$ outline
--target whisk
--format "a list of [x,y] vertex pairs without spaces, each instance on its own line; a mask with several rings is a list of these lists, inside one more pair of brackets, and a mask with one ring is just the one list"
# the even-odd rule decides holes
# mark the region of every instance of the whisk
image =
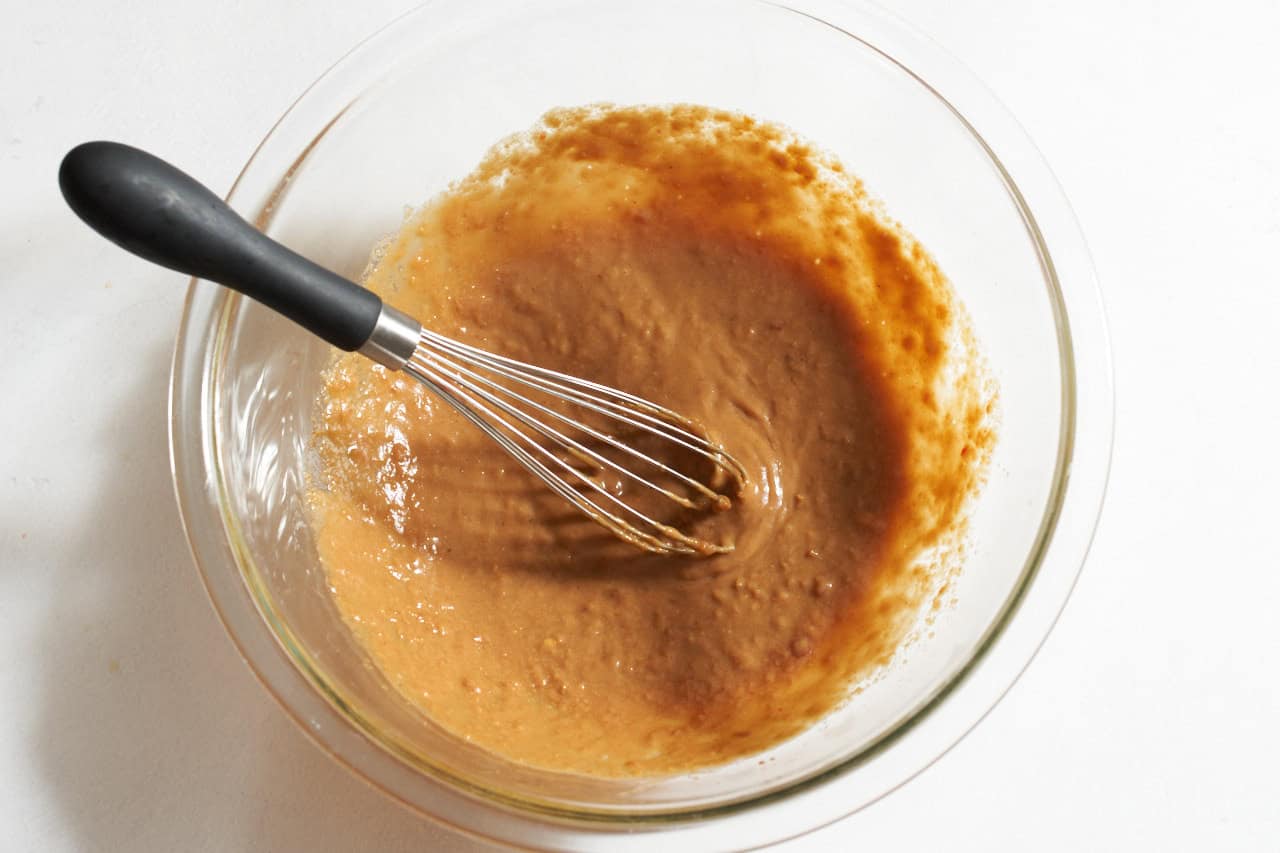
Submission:
[[[693,421],[662,406],[611,387],[495,354],[426,330],[416,320],[382,301],[376,294],[304,258],[258,231],[203,185],[166,162],[136,148],[112,142],[89,142],[70,150],[60,166],[59,183],[68,205],[95,231],[134,254],[171,269],[226,285],[282,314],[342,350],[357,351],[389,369],[407,372],[463,415],[560,496],[621,539],[655,553],[708,555],[732,551],[732,543],[714,543],[682,531],[600,481],[599,473],[609,471],[687,510],[727,508],[747,479],[743,466],[722,448],[710,441]],[[708,462],[713,473],[706,483],[672,464],[673,455]],[[661,448],[647,453],[619,437],[621,429]]]

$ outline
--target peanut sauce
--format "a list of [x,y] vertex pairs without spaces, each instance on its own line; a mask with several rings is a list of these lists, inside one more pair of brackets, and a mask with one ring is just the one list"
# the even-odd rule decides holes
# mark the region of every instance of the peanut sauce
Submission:
[[679,519],[703,537],[735,544],[732,553],[710,557],[653,556],[619,541],[577,513],[425,387],[352,354],[339,358],[326,376],[313,443],[321,463],[309,501],[332,599],[361,646],[393,686],[435,724],[511,760],[542,768],[605,776],[657,775],[718,764],[768,748],[817,720],[888,663],[960,563],[965,506],[981,482],[991,447],[994,393],[953,290],[924,249],[886,216],[842,166],[781,127],[742,115],[695,106],[593,107],[551,111],[534,129],[498,144],[474,172],[414,214],[377,255],[365,283],[428,328],[491,351],[621,388],[691,416],[746,466],[751,479],[730,510]]

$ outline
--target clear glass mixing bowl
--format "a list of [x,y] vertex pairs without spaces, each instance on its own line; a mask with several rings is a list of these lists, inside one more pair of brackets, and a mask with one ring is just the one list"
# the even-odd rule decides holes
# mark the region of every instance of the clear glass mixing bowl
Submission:
[[651,846],[653,830],[678,847],[751,847],[800,833],[853,812],[901,784],[948,749],[991,708],[1033,656],[1065,602],[1090,542],[1106,481],[1112,430],[1111,373],[1103,312],[1088,255],[1067,203],[1032,144],[989,94],[949,56],[875,6],[814,0],[791,3],[643,0],[604,3],[437,0],[395,22],[331,69],[287,112],[249,161],[231,194],[231,204],[278,240],[344,274],[359,276],[376,241],[397,229],[406,207],[418,205],[470,170],[493,141],[529,126],[549,107],[590,103],[698,103],[742,111],[785,124],[834,153],[935,256],[965,302],[1001,389],[1002,427],[989,481],[973,511],[970,559],[955,588],[956,604],[873,685],[805,733],[758,756],[698,773],[645,780],[590,779],[518,767],[445,733],[405,703],[354,644],[330,600],[303,509],[310,417],[328,347],[266,310],[204,281],[192,283],[175,355],[171,401],[173,470],[184,523],[211,598],[246,660],[289,714],[333,757],[410,807],[465,831],[522,846],[621,850]]

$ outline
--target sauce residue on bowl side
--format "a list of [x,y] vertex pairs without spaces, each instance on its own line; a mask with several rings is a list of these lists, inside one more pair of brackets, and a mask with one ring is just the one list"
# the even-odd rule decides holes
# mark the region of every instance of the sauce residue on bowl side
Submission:
[[614,539],[555,496],[464,419],[411,379],[348,354],[327,373],[314,436],[321,468],[310,497],[319,550],[334,602],[356,638],[391,684],[436,724],[483,748],[531,766],[605,776],[657,775],[713,765],[760,751],[796,733],[848,697],[851,688],[886,664],[959,566],[965,506],[981,482],[993,442],[993,391],[963,312],[944,277],[922,247],[887,218],[840,165],[778,126],[735,113],[695,107],[595,107],[551,111],[535,129],[499,144],[473,173],[416,213],[378,255],[366,284],[430,329],[485,349],[631,391],[694,418],[746,465],[751,478],[730,512],[686,519],[702,536],[735,542],[734,552],[706,559],[651,556]]

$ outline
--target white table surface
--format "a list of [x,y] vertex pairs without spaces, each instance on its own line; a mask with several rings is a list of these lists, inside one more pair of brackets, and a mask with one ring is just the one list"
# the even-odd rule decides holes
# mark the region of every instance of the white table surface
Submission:
[[[1110,311],[1118,386],[1117,436],[1110,494],[1092,554],[1065,615],[1030,670],[976,732],[913,782],[860,814],[784,847],[788,850],[1280,850],[1280,647],[1275,626],[1279,612],[1280,354],[1280,5],[1271,0],[1206,3],[1111,0],[1050,4],[1003,0],[893,0],[891,6],[950,48],[997,92],[1037,140],[1071,197],[1092,247]],[[292,98],[354,43],[409,7],[413,0],[178,3],[161,0],[9,3],[0,32],[0,679],[0,848],[18,850],[236,851],[485,850],[411,815],[345,774],[296,731],[239,660],[208,605],[180,531],[166,458],[166,379],[184,279],[139,263],[90,233],[64,208],[54,181],[59,156],[74,143],[99,136],[137,142],[178,161],[221,191]]]

